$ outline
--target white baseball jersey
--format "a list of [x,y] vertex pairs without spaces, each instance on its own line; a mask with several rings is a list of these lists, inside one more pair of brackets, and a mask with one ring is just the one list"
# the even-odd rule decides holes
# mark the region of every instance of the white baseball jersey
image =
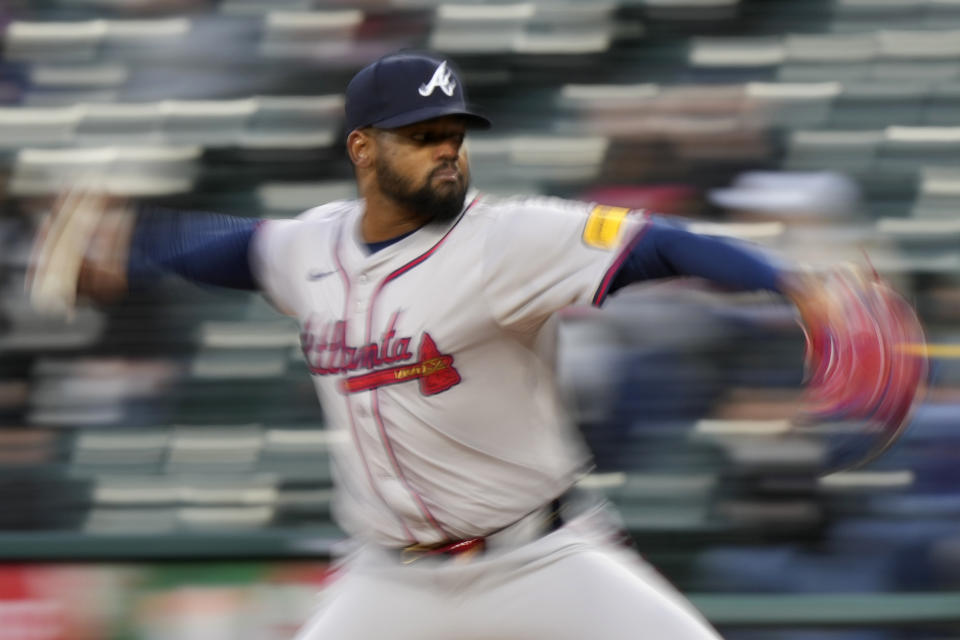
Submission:
[[363,201],[339,201],[312,209],[296,219],[264,223],[255,235],[251,258],[261,288],[274,303],[299,319],[302,348],[330,427],[348,432],[332,453],[336,486],[335,517],[349,534],[394,547],[484,535],[513,522],[564,492],[584,469],[589,458],[568,423],[554,382],[555,312],[568,305],[599,303],[644,220],[625,210],[547,198],[492,199],[469,194],[464,212],[449,224],[430,224],[371,255],[360,235]]

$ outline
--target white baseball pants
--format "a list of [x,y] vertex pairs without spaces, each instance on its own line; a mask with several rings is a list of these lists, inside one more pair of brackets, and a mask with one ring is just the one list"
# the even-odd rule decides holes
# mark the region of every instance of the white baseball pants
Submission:
[[716,640],[719,636],[693,607],[664,579],[636,554],[608,542],[586,518],[579,518],[555,532],[518,546],[495,547],[473,558],[436,556],[422,558],[407,565],[397,551],[366,546],[344,562],[342,573],[321,596],[320,608],[296,636],[297,640]]

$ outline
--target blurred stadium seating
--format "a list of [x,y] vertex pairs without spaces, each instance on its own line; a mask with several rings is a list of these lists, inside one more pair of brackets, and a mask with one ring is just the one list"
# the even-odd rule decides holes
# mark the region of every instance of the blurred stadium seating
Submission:
[[[65,179],[97,171],[112,191],[153,203],[251,216],[288,217],[322,201],[353,196],[352,175],[342,148],[342,90],[353,72],[382,53],[404,47],[435,47],[456,57],[473,98],[496,125],[469,140],[475,182],[483,191],[585,197],[599,190],[629,206],[683,215],[781,249],[808,231],[807,245],[870,247],[875,265],[917,303],[935,350],[932,389],[903,443],[868,471],[819,479],[825,444],[783,423],[801,380],[802,340],[786,307],[762,296],[718,296],[684,286],[655,287],[622,296],[603,317],[573,315],[565,321],[566,380],[599,466],[584,482],[615,500],[640,548],[683,588],[713,593],[931,592],[960,589],[960,463],[960,330],[960,2],[949,0],[634,0],[441,3],[428,0],[11,0],[0,8],[0,401],[0,554],[6,561],[325,556],[340,535],[330,520],[329,436],[299,352],[297,330],[258,298],[169,282],[105,309],[83,309],[71,324],[36,316],[21,293],[30,240],[48,201]],[[830,172],[850,178],[860,199],[844,213],[746,211],[721,207],[708,196],[747,170]],[[956,601],[931,599],[933,614],[883,618],[901,629],[859,629],[895,604],[877,597],[848,604],[862,616],[822,624],[859,628],[827,636],[780,630],[763,638],[960,638]],[[765,624],[744,601],[708,600],[697,601],[727,626]],[[800,599],[778,619],[782,625],[816,627],[817,602]]]

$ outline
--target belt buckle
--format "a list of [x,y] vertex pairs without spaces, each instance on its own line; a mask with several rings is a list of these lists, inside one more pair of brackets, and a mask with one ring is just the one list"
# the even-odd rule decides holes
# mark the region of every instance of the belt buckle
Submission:
[[405,547],[401,550],[401,560],[402,564],[407,565],[412,564],[421,558],[426,553],[426,549],[425,545],[416,544]]

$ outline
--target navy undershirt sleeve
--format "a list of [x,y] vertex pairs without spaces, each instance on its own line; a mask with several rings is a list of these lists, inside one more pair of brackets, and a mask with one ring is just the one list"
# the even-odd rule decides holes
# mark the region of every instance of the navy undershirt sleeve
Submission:
[[138,211],[137,222],[134,229],[128,263],[128,280],[132,288],[144,286],[166,273],[174,273],[195,283],[247,290],[258,289],[250,264],[249,251],[254,232],[261,220],[205,212],[175,211],[142,206]]
[[762,290],[781,292],[779,283],[780,269],[758,251],[741,242],[735,240],[693,233],[653,219],[649,222],[612,282],[610,292],[634,282],[676,276],[696,276],[728,289],[743,291]]

